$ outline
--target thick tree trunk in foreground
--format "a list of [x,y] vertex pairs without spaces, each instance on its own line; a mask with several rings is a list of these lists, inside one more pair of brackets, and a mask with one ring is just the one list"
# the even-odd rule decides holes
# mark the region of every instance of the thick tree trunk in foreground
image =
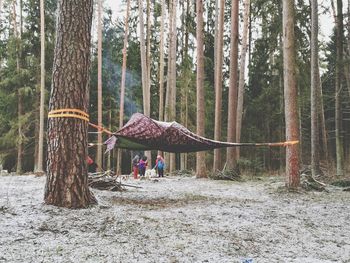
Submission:
[[[299,140],[299,127],[297,99],[297,92],[296,75],[295,66],[296,68],[295,60],[294,27],[295,23],[294,16],[294,0],[283,0],[283,58],[284,80],[285,113],[286,133],[286,141],[294,141]],[[292,188],[296,188],[300,185],[299,166],[299,144],[295,144],[286,147],[286,167],[287,187]]]
[[[237,109],[238,71],[238,19],[239,1],[235,0],[231,0],[231,28],[230,57],[230,78],[229,82],[228,115],[227,140],[229,142],[236,142],[236,123]],[[227,148],[227,155],[226,160],[228,169],[233,169],[236,165],[236,151],[233,146],[232,147]]]
[[[204,32],[203,13],[203,0],[196,0],[197,16],[197,26],[196,30],[197,46],[197,85],[196,83],[197,89],[197,134],[201,136],[205,136],[205,100],[204,95],[205,97],[204,90],[204,41],[203,39],[204,35],[203,30]],[[205,158],[205,152],[203,151],[201,152],[197,152],[196,159],[196,174],[197,178],[207,177],[206,171]]]
[[[52,87],[49,108],[50,111],[60,109],[70,108],[77,109],[87,112],[88,110],[89,93],[91,28],[93,4],[92,0],[82,1],[76,1],[60,0],[58,3],[58,16],[56,42],[54,56],[52,80]],[[45,203],[58,206],[73,208],[82,208],[97,202],[87,186],[87,165],[86,161],[87,153],[87,134],[88,122],[77,118],[49,118],[48,123],[48,146],[47,179],[45,189]]]
[[320,85],[319,81],[318,52],[318,7],[317,0],[312,0],[311,3],[311,170],[313,176],[320,174],[319,159],[319,142],[318,107],[318,90]]

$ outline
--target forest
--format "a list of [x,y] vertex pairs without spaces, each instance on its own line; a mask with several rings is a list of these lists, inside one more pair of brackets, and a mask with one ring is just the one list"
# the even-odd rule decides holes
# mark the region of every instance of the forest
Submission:
[[267,262],[350,262],[349,224],[350,194],[350,1],[252,0],[149,0],[97,1],[43,0],[0,0],[0,262],[237,262],[244,263]]
[[[235,6],[229,1],[204,1],[203,6],[203,77],[198,80],[198,48],[196,3],[192,1],[162,2],[149,0],[145,3],[130,1],[121,3],[122,12],[116,16],[108,6],[95,3],[93,17],[91,51],[91,68],[89,110],[91,122],[106,127],[111,131],[116,131],[136,112],[142,112],[154,119],[179,122],[191,130],[209,138],[221,141],[250,142],[281,142],[286,140],[285,99],[284,101],[282,1],[243,1]],[[341,1],[313,5],[296,0],[294,11],[295,83],[297,90],[297,118],[300,165],[310,165],[313,161],[317,170],[321,167],[331,174],[344,175],[350,155],[349,89],[349,9],[345,9]],[[40,135],[40,130],[47,127],[47,114],[51,85],[53,60],[56,32],[57,0],[46,1],[41,11],[39,1],[18,1],[2,0],[1,5],[0,49],[0,158],[3,169],[20,173],[45,169],[46,151],[46,135]],[[246,171],[255,173],[283,171],[286,163],[285,149],[279,147],[249,148],[207,151],[202,157],[207,173],[237,166]],[[89,152],[101,167],[115,170],[121,165],[124,173],[130,172],[130,152],[123,151],[123,159],[118,159],[116,152],[103,156],[101,144],[109,134],[100,135],[92,129],[89,135]],[[182,154],[168,158],[169,170],[189,169],[196,170],[196,154]],[[333,33],[328,38],[319,36],[319,28],[325,25],[317,21],[319,14],[328,14]],[[198,117],[198,85],[201,85],[203,101],[202,117]],[[198,127],[198,118],[204,122]]]

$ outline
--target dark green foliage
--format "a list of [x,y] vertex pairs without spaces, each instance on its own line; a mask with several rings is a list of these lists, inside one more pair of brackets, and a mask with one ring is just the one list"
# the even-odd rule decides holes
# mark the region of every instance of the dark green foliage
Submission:
[[[12,24],[4,23],[0,30],[0,34],[9,36],[6,38],[1,37],[0,46],[0,119],[1,123],[0,134],[0,162],[2,162],[5,169],[14,170],[16,161],[18,138],[18,125],[21,124],[22,128],[22,138],[24,145],[24,171],[33,170],[35,138],[35,126],[36,116],[38,109],[38,101],[40,81],[40,13],[38,0],[31,0],[29,1],[23,1],[23,25],[21,39],[15,38]],[[46,88],[49,89],[51,76],[53,49],[56,0],[45,1],[46,16],[45,14],[46,32],[46,76],[47,74]],[[19,93],[22,96],[24,113],[18,121],[17,107]],[[2,16],[10,18],[11,9],[8,5],[2,12]],[[19,62],[19,68],[16,67]]]

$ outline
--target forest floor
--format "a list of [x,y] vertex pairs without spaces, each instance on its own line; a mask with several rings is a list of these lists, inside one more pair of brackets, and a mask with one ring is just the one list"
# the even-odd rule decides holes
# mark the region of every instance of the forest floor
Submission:
[[303,191],[289,192],[283,187],[284,183],[282,177],[263,177],[258,180],[246,180],[242,182],[218,181],[188,177],[167,177],[159,179],[145,180],[128,179],[127,183],[137,185],[143,188],[128,188],[123,192],[115,192],[92,190],[100,203],[87,209],[73,210],[45,205],[43,199],[45,177],[25,176],[0,176],[0,262],[192,262],[303,262],[350,262],[350,193],[336,187],[327,187],[328,192]]

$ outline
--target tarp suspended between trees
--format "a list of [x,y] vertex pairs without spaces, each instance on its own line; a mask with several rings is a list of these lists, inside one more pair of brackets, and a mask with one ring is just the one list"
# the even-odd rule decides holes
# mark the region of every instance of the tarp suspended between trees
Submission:
[[131,118],[124,126],[105,142],[108,151],[115,147],[132,150],[158,150],[167,152],[178,153],[203,151],[218,148],[242,146],[285,146],[299,142],[266,143],[236,143],[216,141],[199,136],[189,130],[177,122],[163,122],[152,119],[140,113],[134,113]]

